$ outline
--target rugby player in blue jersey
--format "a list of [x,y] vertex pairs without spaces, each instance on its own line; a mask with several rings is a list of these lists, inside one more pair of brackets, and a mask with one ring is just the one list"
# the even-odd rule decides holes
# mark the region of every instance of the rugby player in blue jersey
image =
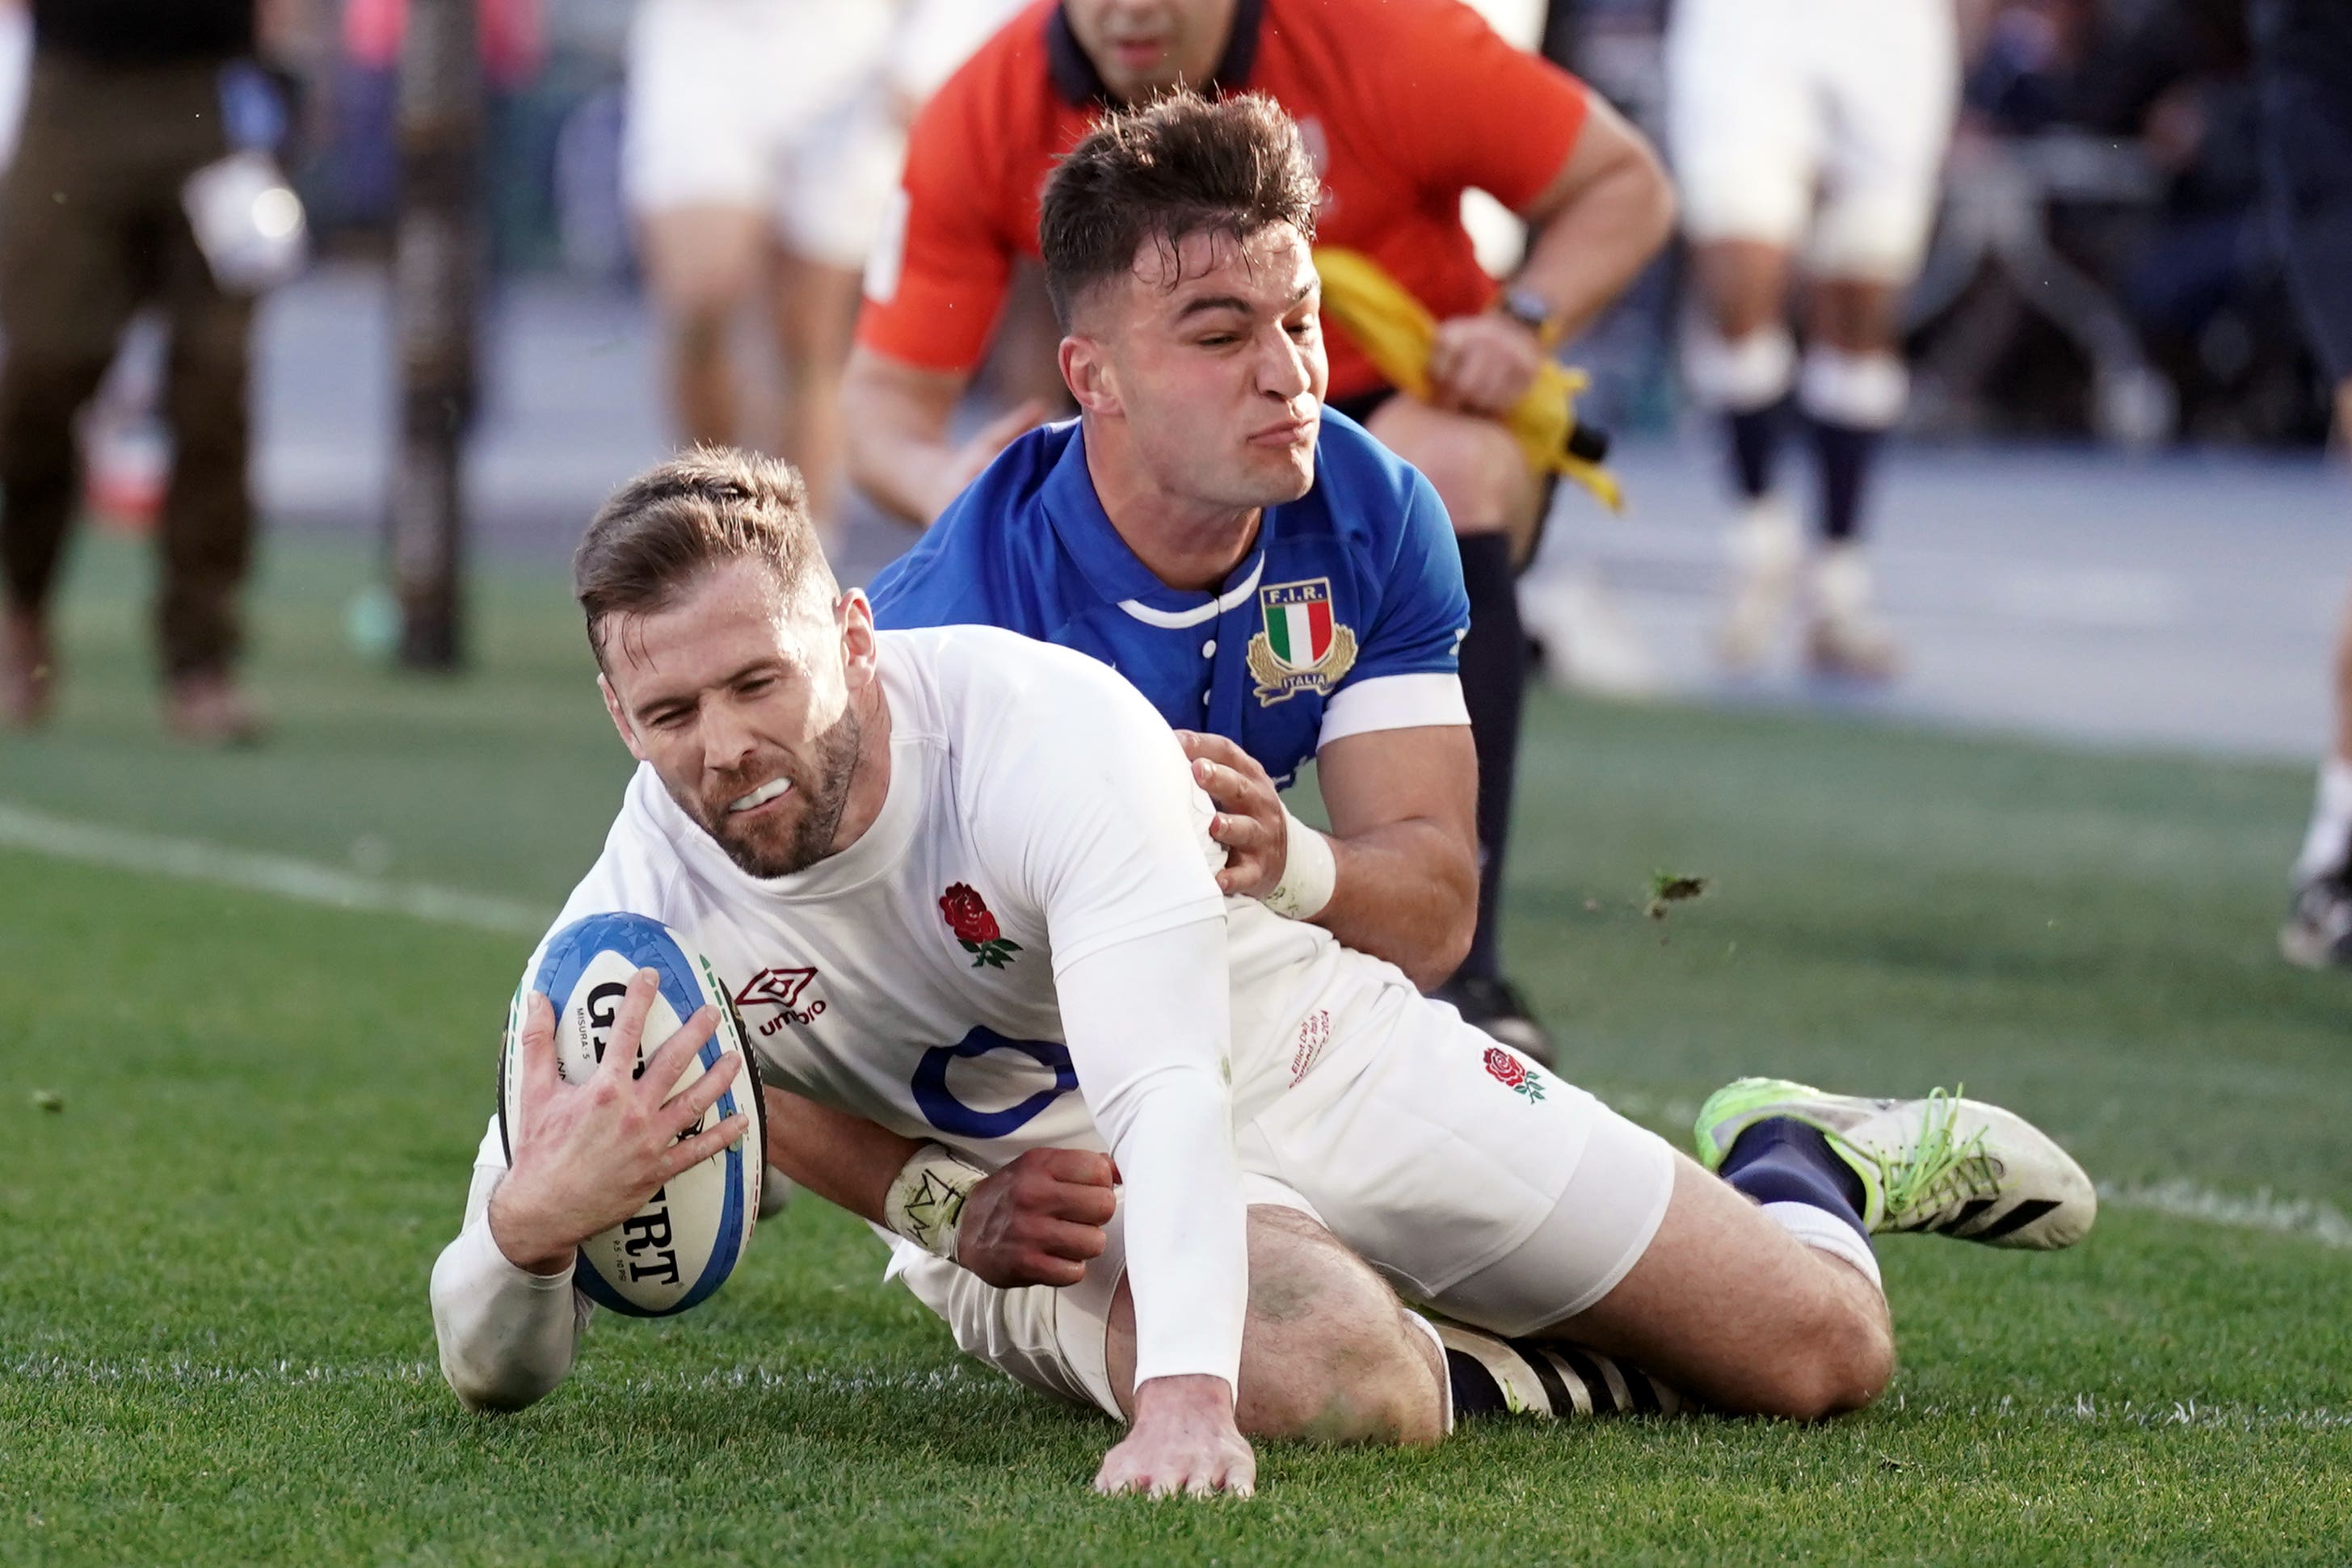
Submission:
[[[883,628],[990,622],[1084,652],[1123,673],[1180,732],[1220,813],[1212,831],[1230,853],[1222,885],[1396,964],[1426,988],[1445,980],[1467,950],[1477,910],[1476,766],[1456,659],[1470,617],[1459,555],[1444,507],[1427,479],[1324,402],[1327,365],[1309,249],[1318,184],[1286,117],[1265,100],[1163,104],[1082,143],[1047,185],[1040,228],[1049,290],[1065,328],[1060,366],[1082,416],[1022,435],[947,509],[919,546],[877,578],[870,592]],[[1312,758],[1330,819],[1328,836],[1296,821],[1276,793]],[[1187,203],[1223,214],[1173,246],[1149,243]],[[1292,166],[1276,180],[1229,151],[1237,144]],[[1220,124],[1244,116],[1264,122],[1255,138],[1236,138]]]
[[[1049,181],[1041,222],[1048,287],[1065,320],[1061,365],[1082,417],[1016,439],[872,590],[878,626],[989,622],[1081,650],[1126,674],[1179,730],[1218,812],[1210,830],[1228,852],[1219,884],[1396,965],[1425,988],[1450,975],[1469,944],[1477,912],[1476,761],[1454,659],[1469,612],[1450,523],[1429,482],[1321,402],[1327,370],[1309,249],[1320,186],[1290,119],[1264,98],[1165,100],[1087,138]],[[967,1228],[960,1261],[994,1284],[1069,1282],[1071,1229],[1100,1223],[1091,1190],[1005,1181],[977,1201],[1005,1217]],[[846,1172],[887,1182],[915,1153],[908,1139],[780,1092],[771,1095],[771,1161],[794,1180],[839,1201]],[[1276,792],[1312,758],[1332,831],[1321,833],[1291,817]]]

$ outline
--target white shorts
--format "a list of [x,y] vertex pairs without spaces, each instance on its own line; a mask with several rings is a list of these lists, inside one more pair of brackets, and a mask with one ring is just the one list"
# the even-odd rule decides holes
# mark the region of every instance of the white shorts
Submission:
[[[1506,1336],[1520,1336],[1588,1309],[1614,1287],[1649,1246],[1670,1199],[1675,1166],[1665,1142],[1549,1073],[1503,1051],[1445,1008],[1397,985],[1378,1009],[1381,1025],[1340,1044],[1238,1134],[1246,1201],[1295,1208],[1317,1219],[1385,1277],[1409,1301]],[[1075,1287],[1002,1290],[898,1239],[890,1270],[948,1323],[961,1349],[1034,1389],[1119,1416],[1105,1354],[1111,1304],[1124,1270],[1123,1209],[1107,1228],[1108,1248]]]
[[1954,8],[1949,0],[1677,0],[1666,43],[1668,143],[1682,196],[1685,231],[1695,242],[1748,238],[1795,250],[1802,241],[1807,267],[1816,275],[1906,282],[1917,270],[1937,210],[1942,164],[1957,111],[1959,71]]
[[883,76],[896,8],[883,0],[644,0],[631,33],[623,174],[628,205],[640,215],[697,205],[753,210],[770,217],[785,246],[811,260],[848,268],[861,266],[903,165],[903,132],[888,110]]

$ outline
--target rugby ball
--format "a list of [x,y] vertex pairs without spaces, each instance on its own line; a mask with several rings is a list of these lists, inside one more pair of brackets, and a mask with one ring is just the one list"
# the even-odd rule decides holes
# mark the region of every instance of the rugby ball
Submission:
[[748,1050],[728,993],[700,955],[691,953],[666,925],[645,916],[615,912],[584,917],[550,936],[512,1004],[500,1057],[499,1092],[500,1134],[510,1165],[521,1116],[520,1037],[528,993],[543,993],[553,1005],[558,1070],[565,1082],[582,1082],[602,1060],[625,989],[637,970],[650,968],[660,976],[659,992],[647,1019],[635,1074],[688,1018],[706,1004],[718,1009],[719,1027],[683,1071],[672,1094],[731,1054],[742,1059],[744,1067],[687,1136],[715,1126],[738,1111],[749,1113],[751,1129],[738,1143],[672,1178],[630,1218],[581,1244],[573,1282],[596,1303],[624,1314],[654,1318],[683,1312],[708,1299],[731,1272],[748,1244],[761,1207],[765,1116],[755,1059]]

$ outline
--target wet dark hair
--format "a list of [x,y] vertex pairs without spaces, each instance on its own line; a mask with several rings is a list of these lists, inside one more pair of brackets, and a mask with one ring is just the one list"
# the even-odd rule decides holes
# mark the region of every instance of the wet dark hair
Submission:
[[816,590],[828,601],[839,591],[823,554],[809,510],[806,486],[790,464],[730,448],[702,446],[667,460],[625,484],[599,509],[573,554],[573,586],[600,667],[604,665],[604,623],[615,614],[649,614],[671,606],[701,575],[731,559],[756,559],[770,568],[788,600]]
[[1311,242],[1321,186],[1294,120],[1269,98],[1249,93],[1213,102],[1179,91],[1139,110],[1111,114],[1081,140],[1054,170],[1044,190],[1039,231],[1046,287],[1058,319],[1066,329],[1078,299],[1101,282],[1130,272],[1139,246],[1155,239],[1172,255],[1180,240],[1202,233],[1244,240],[1271,225],[1288,223]]

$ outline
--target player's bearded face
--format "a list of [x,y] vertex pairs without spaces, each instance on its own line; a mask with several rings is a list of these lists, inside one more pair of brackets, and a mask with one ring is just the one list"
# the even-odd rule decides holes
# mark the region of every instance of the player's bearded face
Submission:
[[652,765],[673,800],[749,874],[767,879],[803,871],[832,852],[858,766],[864,727],[843,669],[839,634],[821,608],[788,604],[764,567],[741,562],[718,570],[676,606],[628,620],[606,631],[606,686],[635,752]]
[[1221,507],[1250,508],[1297,499],[1311,486],[1328,364],[1320,327],[1318,281],[1306,239],[1289,224],[1276,224],[1242,240],[1217,235],[1191,235],[1172,249],[1156,239],[1143,243],[1132,276],[1105,302],[1116,315],[1104,334],[1129,442],[1161,491]]

